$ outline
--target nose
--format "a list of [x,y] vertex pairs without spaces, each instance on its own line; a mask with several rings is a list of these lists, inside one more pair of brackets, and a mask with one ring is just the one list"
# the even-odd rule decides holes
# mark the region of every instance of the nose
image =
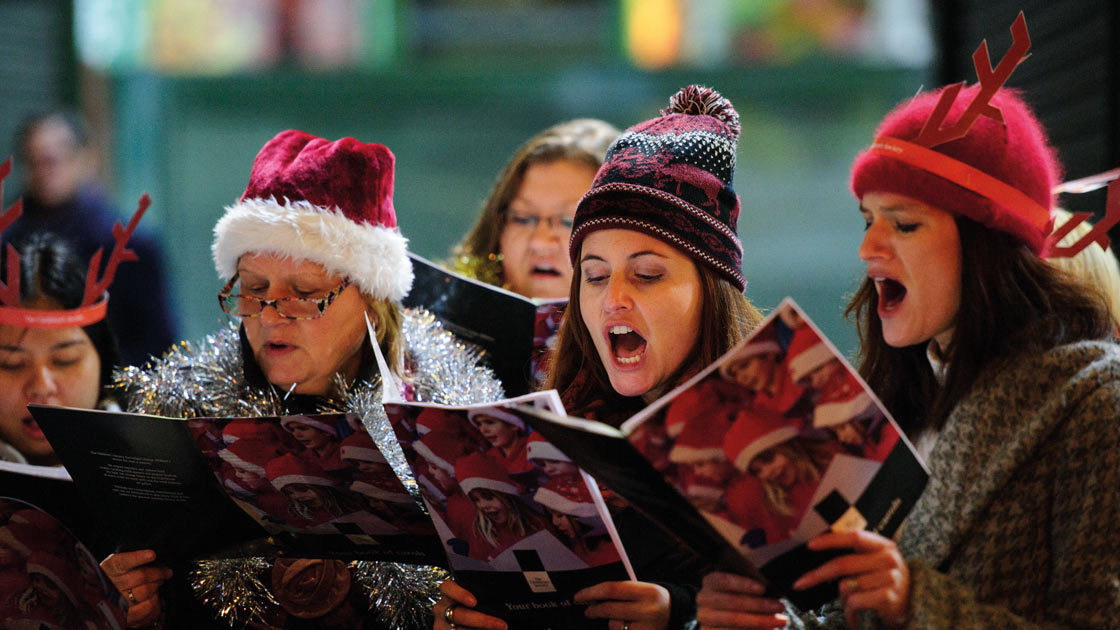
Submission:
[[552,226],[553,222],[560,220],[552,217],[540,217],[534,226],[529,238],[529,245],[536,252],[550,253],[555,250],[560,242],[560,239]]
[[621,273],[612,273],[608,279],[605,295],[603,308],[607,313],[611,313],[632,308],[633,302],[630,290],[630,286]]
[[270,304],[263,306],[259,318],[262,324],[268,326],[274,326],[282,324],[286,322],[291,321],[281,316],[276,305]]
[[889,229],[885,220],[875,219],[866,230],[858,252],[860,259],[864,261],[879,260],[889,257],[889,248],[886,230]]
[[43,403],[47,401],[58,393],[58,385],[55,376],[48,365],[43,365],[36,368],[32,373],[26,387],[28,401],[34,403]]

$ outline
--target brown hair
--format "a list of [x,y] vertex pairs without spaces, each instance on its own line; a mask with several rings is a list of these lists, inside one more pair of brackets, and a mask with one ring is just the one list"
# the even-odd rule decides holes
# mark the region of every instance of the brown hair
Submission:
[[1062,344],[1089,339],[1107,339],[1111,333],[1111,321],[1105,300],[1098,291],[1078,282],[1041,259],[1007,233],[990,229],[964,217],[956,217],[962,253],[961,297],[951,343],[940,351],[949,368],[943,386],[937,383],[926,355],[926,342],[902,348],[890,347],[883,339],[881,322],[877,316],[878,296],[872,282],[866,278],[848,305],[844,314],[858,323],[862,359],[859,371],[911,437],[930,426],[941,428],[949,414],[991,365],[1021,356],[1043,352]]
[[452,252],[454,257],[486,257],[499,254],[499,243],[508,206],[519,190],[526,170],[530,165],[565,160],[581,162],[597,170],[602,164],[608,147],[620,132],[608,123],[595,119],[575,119],[551,127],[535,135],[521,146],[499,174],[474,225]]
[[[730,281],[703,265],[694,263],[700,277],[701,291],[700,329],[696,344],[686,361],[667,379],[668,383],[674,385],[710,364],[729,350],[755,328],[763,316]],[[562,395],[582,371],[587,371],[593,396],[585,396],[585,400],[571,401],[565,400],[565,405],[575,405],[568,412],[580,415],[580,408],[597,399],[612,401],[625,400],[613,390],[580,311],[581,268],[576,264],[573,274],[569,304],[560,328],[547,388],[557,389]]]
[[[393,301],[382,298],[374,298],[362,293],[362,297],[369,311],[371,320],[374,324],[376,340],[391,370],[398,376],[402,375],[404,342],[401,325],[401,316],[400,307]],[[372,354],[368,358],[372,361]]]

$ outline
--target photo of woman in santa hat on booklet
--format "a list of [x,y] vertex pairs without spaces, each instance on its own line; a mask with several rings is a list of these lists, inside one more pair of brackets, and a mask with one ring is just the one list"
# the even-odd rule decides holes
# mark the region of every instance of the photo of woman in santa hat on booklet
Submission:
[[[842,554],[800,577],[796,589],[839,579],[840,599],[823,611],[806,612],[798,621],[810,628],[864,627],[870,619],[887,628],[1113,628],[1120,617],[1120,553],[1110,526],[1120,520],[1120,347],[1116,346],[1104,296],[1045,262],[1054,232],[1052,192],[1061,175],[1055,152],[1023,93],[1001,87],[1030,48],[1022,14],[1012,26],[1012,47],[992,69],[985,44],[975,55],[979,85],[954,84],[902,102],[882,120],[870,147],[853,164],[851,186],[867,231],[854,251],[866,266],[866,277],[848,308],[860,327],[862,375],[927,458],[931,478],[896,541],[868,531],[827,533],[809,542],[810,549],[838,551]],[[696,616],[702,628],[778,628],[789,620],[771,614],[779,600],[762,597],[763,585],[729,573],[707,577]],[[1120,186],[1110,202],[1120,204]]]

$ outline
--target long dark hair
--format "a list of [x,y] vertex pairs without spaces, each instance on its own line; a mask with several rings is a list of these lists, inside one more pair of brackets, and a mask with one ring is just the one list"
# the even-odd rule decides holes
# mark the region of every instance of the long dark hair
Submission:
[[[701,287],[701,305],[700,328],[696,345],[688,355],[688,359],[667,379],[669,385],[676,385],[692,374],[702,369],[724,354],[756,327],[762,318],[761,314],[731,282],[704,266],[697,264]],[[601,400],[616,403],[615,408],[625,409],[631,406],[627,400],[614,391],[580,312],[581,268],[576,264],[573,274],[569,304],[559,331],[547,388],[556,389],[563,395],[582,372],[590,390],[579,400],[565,400],[565,406],[576,405],[568,412],[580,414],[581,408],[594,400]]]
[[[81,306],[85,288],[86,263],[80,260],[64,239],[54,234],[39,232],[30,234],[14,245],[18,255],[20,276],[20,296],[21,304],[37,298],[49,299],[63,309],[72,309]],[[82,328],[90,339],[100,359],[100,386],[104,389],[111,381],[112,370],[120,363],[120,356],[116,340],[106,320],[102,320]],[[7,255],[0,256],[0,277],[7,277]]]
[[905,430],[912,436],[929,427],[940,428],[954,408],[969,391],[990,365],[1017,357],[1041,353],[1061,344],[1090,339],[1108,339],[1112,333],[1107,303],[1100,292],[1079,282],[1045,262],[1005,232],[989,229],[965,217],[956,217],[962,252],[961,301],[949,347],[940,350],[949,368],[942,386],[937,383],[926,355],[926,342],[897,349],[885,344],[877,311],[878,297],[872,282],[865,279],[844,312],[857,323],[861,347],[860,372]]

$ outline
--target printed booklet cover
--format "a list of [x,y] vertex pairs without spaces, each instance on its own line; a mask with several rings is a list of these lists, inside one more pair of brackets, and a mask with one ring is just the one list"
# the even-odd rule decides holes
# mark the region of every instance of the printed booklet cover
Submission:
[[527,406],[518,409],[529,424],[577,464],[693,549],[728,570],[765,579],[773,592],[803,606],[815,606],[836,596],[835,583],[804,592],[792,591],[792,581],[840,552],[812,552],[804,542],[828,530],[867,529],[891,537],[924,489],[929,474],[905,437],[869,388],[792,300],[787,298],[749,337],[705,370],[623,423],[620,428]]
[[408,254],[412,260],[415,277],[412,290],[403,302],[406,306],[427,308],[456,336],[485,350],[488,360],[509,396],[518,396],[540,388],[543,384],[547,373],[547,364],[567,301],[529,299],[513,292],[454,273],[416,255]]
[[486,405],[452,407],[421,403],[387,402],[385,407],[396,436],[414,473],[457,582],[477,597],[479,610],[505,620],[511,628],[533,629],[606,628],[606,622],[588,620],[583,613],[586,607],[573,603],[574,592],[601,582],[633,579],[633,575],[595,481],[575,466],[567,456],[532,430],[518,406],[535,406],[563,413],[554,390]]
[[158,556],[167,559],[257,555],[379,560],[444,565],[445,558],[430,520],[393,472],[356,415],[339,413],[275,417],[178,419],[136,414],[31,405],[30,410],[75,482],[94,521],[115,536],[114,550],[155,549]]
[[49,467],[0,462],[0,628],[96,628],[106,630],[119,630],[125,627],[124,605],[117,591],[96,560],[104,555],[86,546],[92,532],[88,517],[82,514],[75,487],[66,471],[60,467]]

